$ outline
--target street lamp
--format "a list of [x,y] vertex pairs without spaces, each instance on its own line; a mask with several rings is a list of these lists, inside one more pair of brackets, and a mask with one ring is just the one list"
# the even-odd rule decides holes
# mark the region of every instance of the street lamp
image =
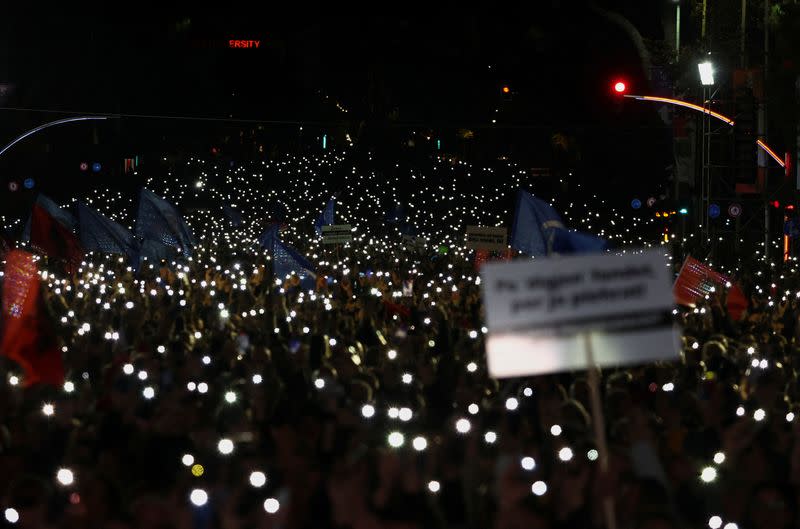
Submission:
[[681,17],[680,0],[675,0],[676,10],[676,24],[675,41],[675,62],[678,63],[680,56],[680,21]]
[[702,86],[709,86],[714,85],[714,70],[713,65],[710,61],[706,61],[698,64],[698,68]]

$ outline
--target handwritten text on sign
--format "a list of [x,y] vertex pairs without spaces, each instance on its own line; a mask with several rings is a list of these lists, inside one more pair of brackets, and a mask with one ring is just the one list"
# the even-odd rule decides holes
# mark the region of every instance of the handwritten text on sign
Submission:
[[507,249],[507,229],[504,227],[495,227],[467,226],[466,234],[467,240],[467,247],[471,249],[499,251],[503,251]]
[[351,225],[328,225],[326,226],[322,226],[323,244],[344,244],[352,241],[352,232]]
[[596,362],[600,365],[629,364],[676,357],[671,312],[673,308],[668,264],[662,249],[627,255],[596,255],[486,264],[481,273],[489,331],[487,350],[490,371],[493,376],[519,376],[586,368],[584,333],[590,333]]

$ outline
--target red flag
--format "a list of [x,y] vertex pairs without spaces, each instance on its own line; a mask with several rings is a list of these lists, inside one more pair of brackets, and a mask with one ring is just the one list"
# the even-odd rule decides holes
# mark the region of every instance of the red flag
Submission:
[[[676,303],[693,307],[699,299],[704,299],[706,295],[710,294],[712,287],[720,289],[730,282],[728,277],[701,263],[689,256],[682,267],[673,289]],[[748,301],[741,288],[738,284],[734,284],[727,292],[726,307],[729,314],[734,321],[740,320],[742,315],[749,305]]]
[[404,305],[396,304],[387,300],[384,300],[384,305],[387,311],[388,315],[397,315],[403,318],[410,318],[411,313],[410,309]]
[[30,241],[32,246],[51,257],[61,258],[72,264],[79,263],[83,256],[83,251],[77,238],[68,227],[64,225],[51,215],[37,201],[32,208]]
[[734,321],[738,321],[741,319],[742,315],[749,305],[748,301],[746,297],[738,284],[734,284],[732,288],[728,292],[726,305],[729,314]]
[[706,295],[710,294],[712,288],[721,289],[730,279],[702,263],[689,256],[685,261],[673,288],[674,297],[677,304],[693,307],[699,299],[704,299]]
[[2,313],[3,333],[0,342],[0,353],[19,364],[25,372],[25,387],[38,383],[62,386],[64,381],[64,372],[61,354],[55,341],[50,323],[41,307],[38,268],[32,254],[19,250],[13,250],[8,254],[5,269],[2,302]]
[[487,262],[490,257],[490,252],[487,250],[475,250],[475,259],[474,266],[476,271],[479,271],[483,263]]

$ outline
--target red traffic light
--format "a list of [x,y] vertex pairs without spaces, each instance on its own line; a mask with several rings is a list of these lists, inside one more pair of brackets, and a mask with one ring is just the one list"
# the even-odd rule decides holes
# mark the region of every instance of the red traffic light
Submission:
[[619,94],[623,94],[626,91],[627,87],[625,82],[621,81],[616,81],[613,86],[614,91]]
[[770,204],[775,208],[780,208],[780,202],[776,200]]

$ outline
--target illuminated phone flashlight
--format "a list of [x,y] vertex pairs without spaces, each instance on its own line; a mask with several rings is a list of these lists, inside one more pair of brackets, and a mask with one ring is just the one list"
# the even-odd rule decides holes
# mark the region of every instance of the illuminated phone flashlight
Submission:
[[717,476],[717,470],[713,467],[705,467],[701,473],[700,479],[705,483],[710,483],[716,480]]
[[506,400],[505,405],[506,409],[510,411],[513,411],[517,409],[519,404],[518,400],[514,397],[510,397]]
[[405,440],[403,434],[399,432],[395,431],[388,434],[387,440],[390,446],[394,448],[399,448],[403,446]]
[[68,486],[74,483],[74,474],[70,469],[66,468],[60,468],[57,472],[56,477],[58,482],[63,486]]
[[228,455],[232,453],[234,449],[234,444],[232,440],[226,438],[222,438],[218,443],[217,447],[219,452],[224,455]]
[[189,467],[191,467],[194,463],[195,459],[193,455],[189,454],[184,454],[181,460],[183,465]]
[[465,418],[462,418],[456,421],[456,430],[461,434],[467,434],[471,428],[471,424],[469,420]]
[[252,471],[249,477],[249,481],[252,487],[258,488],[263,487],[266,483],[267,479],[265,474],[260,471]]
[[547,491],[547,484],[543,481],[537,481],[532,485],[531,489],[534,495],[539,496],[543,496]]
[[530,457],[531,456],[527,456],[522,458],[520,463],[522,468],[527,471],[531,471],[535,469],[536,465],[534,458]]
[[568,447],[563,447],[565,448],[560,449],[558,453],[558,456],[561,461],[566,462],[570,461],[573,457],[573,453],[572,449]]
[[280,504],[278,500],[274,498],[267,498],[263,505],[264,510],[269,514],[273,514],[277,513],[280,507]]
[[45,416],[49,417],[53,415],[54,415],[55,411],[54,405],[51,403],[44,403],[42,407],[42,412]]
[[420,436],[418,436],[413,439],[412,443],[413,447],[416,451],[424,451],[427,447],[427,441],[424,437]]
[[8,523],[12,524],[16,524],[19,520],[20,516],[17,510],[10,507],[5,509],[4,513],[5,519]]
[[487,444],[494,444],[497,440],[497,434],[493,431],[487,431],[484,435],[484,439]]
[[193,505],[197,507],[201,507],[205,505],[208,501],[208,495],[206,491],[202,489],[193,489],[190,494],[190,500]]

